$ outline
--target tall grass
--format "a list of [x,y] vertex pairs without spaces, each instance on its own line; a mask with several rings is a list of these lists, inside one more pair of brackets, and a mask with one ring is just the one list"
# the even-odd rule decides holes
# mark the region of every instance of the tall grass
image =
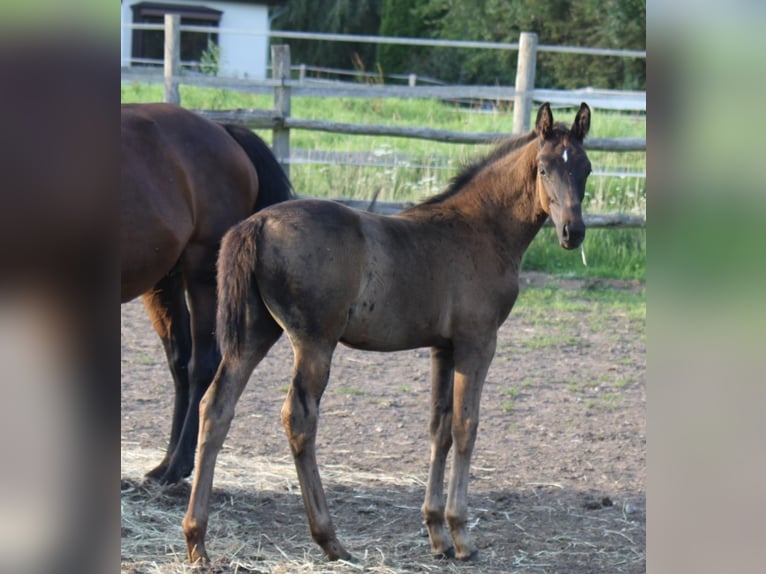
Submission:
[[[559,246],[555,231],[551,228],[543,228],[525,253],[522,269],[542,271],[570,277],[601,277],[619,279],[636,279],[644,282],[646,273],[646,229],[588,229],[582,250],[566,251]],[[587,267],[583,261],[582,251],[584,251]]]
[[[305,162],[291,164],[291,179],[299,195],[336,198],[341,197],[371,200],[375,194],[379,200],[418,201],[440,192],[466,161],[490,150],[488,145],[442,143],[405,138],[370,136],[353,136],[295,129],[291,134],[291,148],[300,152]],[[513,111],[501,104],[488,111],[433,100],[293,97],[292,116],[300,118],[352,123],[415,126],[461,131],[512,133]],[[583,265],[580,252],[566,252],[559,247],[552,230],[543,230],[530,247],[524,262],[525,268],[570,275],[645,279],[646,230],[589,230],[585,244],[588,266]],[[596,173],[589,178],[583,207],[586,213],[646,213],[646,178],[629,175],[598,176],[598,172],[639,173],[646,170],[646,157],[644,152],[618,153],[588,152]],[[271,95],[255,95],[220,89],[181,86],[180,93],[184,107],[202,109],[273,108]],[[625,137],[646,137],[646,117],[623,113],[593,111],[591,135],[602,138]],[[122,102],[162,101],[162,87],[156,85],[122,84]],[[357,152],[356,161],[369,162],[382,159],[395,160],[396,167],[377,167],[336,163],[318,163],[326,151]],[[554,111],[554,118],[568,123],[575,116],[572,110]],[[267,141],[271,141],[271,131],[257,132]]]

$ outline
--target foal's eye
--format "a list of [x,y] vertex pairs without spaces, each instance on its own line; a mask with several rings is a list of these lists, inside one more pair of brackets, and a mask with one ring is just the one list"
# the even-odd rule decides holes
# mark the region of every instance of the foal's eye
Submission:
[[546,176],[547,174],[546,169],[542,167],[539,167],[539,172],[541,176]]

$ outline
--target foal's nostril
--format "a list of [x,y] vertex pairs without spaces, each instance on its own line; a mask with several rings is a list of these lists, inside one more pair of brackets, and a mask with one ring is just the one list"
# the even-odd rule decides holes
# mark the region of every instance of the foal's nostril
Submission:
[[563,227],[562,234],[562,238],[566,241],[568,241],[570,236],[568,223],[565,223]]

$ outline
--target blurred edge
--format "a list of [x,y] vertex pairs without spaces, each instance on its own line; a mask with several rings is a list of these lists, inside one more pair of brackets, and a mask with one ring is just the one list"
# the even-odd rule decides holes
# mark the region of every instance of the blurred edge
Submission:
[[[116,486],[119,469],[119,362],[116,215],[118,153],[118,16],[116,4],[85,0],[61,3],[41,0],[3,4],[0,20],[0,111],[0,356],[2,360],[0,428],[0,572],[105,572],[118,555]],[[649,121],[652,230],[649,267],[648,572],[758,571],[765,557],[762,520],[766,505],[763,489],[766,386],[764,382],[765,269],[760,238],[764,211],[763,152],[765,65],[764,9],[760,2],[664,3],[648,2],[650,114]]]
[[118,117],[119,87],[119,14],[117,4],[93,1],[58,2],[33,0],[0,4],[0,298],[0,461],[0,571],[23,574],[108,572],[119,557],[117,482],[119,475],[119,332],[117,214],[119,152]]
[[762,518],[766,510],[766,495],[762,487],[766,461],[766,418],[762,413],[766,398],[766,300],[766,259],[761,238],[766,204],[762,134],[766,125],[763,93],[766,86],[766,37],[762,32],[766,17],[763,3],[736,1],[727,3],[650,0],[647,7],[649,94],[648,165],[652,191],[648,202],[652,220],[648,272],[648,397],[647,572],[759,572],[766,556]]

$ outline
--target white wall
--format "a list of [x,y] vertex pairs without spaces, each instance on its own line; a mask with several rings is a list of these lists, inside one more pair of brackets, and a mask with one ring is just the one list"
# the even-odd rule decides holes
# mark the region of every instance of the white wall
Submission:
[[[266,78],[266,68],[268,60],[268,36],[262,35],[219,33],[220,58],[219,75],[260,79]],[[198,5],[222,11],[220,27],[224,29],[228,28],[265,34],[269,30],[268,15],[268,7],[264,5],[254,5],[221,1],[169,0],[161,0],[162,3],[172,4]],[[131,54],[132,29],[121,28],[121,64],[126,67]],[[138,3],[142,0],[128,0],[121,5],[121,21],[123,25],[132,23],[133,13],[130,6]]]
[[[241,77],[245,76],[256,79],[266,79],[266,68],[268,60],[268,51],[269,41],[267,35],[219,34],[219,41],[221,58],[219,75]],[[267,5],[252,5],[223,2],[214,2],[206,5],[212,8],[218,9],[223,11],[220,28],[230,28],[252,32],[267,33],[269,29],[268,10]]]

